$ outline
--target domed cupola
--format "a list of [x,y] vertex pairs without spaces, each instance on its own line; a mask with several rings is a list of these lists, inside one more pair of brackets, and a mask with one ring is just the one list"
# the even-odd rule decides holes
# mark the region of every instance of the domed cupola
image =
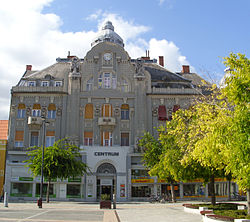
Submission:
[[95,38],[91,44],[92,47],[96,45],[101,42],[112,42],[118,44],[123,47],[124,47],[123,39],[115,32],[114,31],[114,27],[110,21],[107,21],[104,25],[102,29],[98,34],[96,38]]

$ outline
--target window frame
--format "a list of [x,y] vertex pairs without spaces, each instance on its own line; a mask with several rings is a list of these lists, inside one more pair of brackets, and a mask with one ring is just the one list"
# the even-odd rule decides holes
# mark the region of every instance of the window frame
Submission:
[[28,86],[31,87],[35,87],[36,85],[36,81],[28,81]]

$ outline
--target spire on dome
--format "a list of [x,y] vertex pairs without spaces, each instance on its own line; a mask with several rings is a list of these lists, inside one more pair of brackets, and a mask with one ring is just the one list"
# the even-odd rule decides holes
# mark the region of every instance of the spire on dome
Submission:
[[114,31],[114,27],[110,21],[107,21],[102,28],[102,29],[98,34],[96,38],[95,38],[91,44],[92,47],[96,45],[101,42],[112,42],[118,44],[123,47],[124,47],[123,39],[115,32]]

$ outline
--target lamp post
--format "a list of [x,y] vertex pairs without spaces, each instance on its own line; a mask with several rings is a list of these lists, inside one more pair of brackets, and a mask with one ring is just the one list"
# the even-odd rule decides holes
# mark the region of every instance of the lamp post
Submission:
[[42,146],[42,158],[41,173],[40,191],[40,197],[38,201],[38,207],[41,208],[42,208],[42,203],[43,187],[43,175],[44,159],[44,155],[45,141],[46,125],[46,120],[44,116],[41,117],[43,130]]

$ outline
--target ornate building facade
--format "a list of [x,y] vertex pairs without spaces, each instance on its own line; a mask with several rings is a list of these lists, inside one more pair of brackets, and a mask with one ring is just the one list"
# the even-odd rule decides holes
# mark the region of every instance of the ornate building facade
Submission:
[[[183,66],[182,72],[174,73],[164,68],[163,57],[159,56],[159,65],[156,59],[150,59],[148,54],[138,59],[131,59],[129,55],[124,49],[123,39],[115,32],[111,22],[107,22],[99,34],[91,44],[92,48],[83,59],[70,55],[65,58],[58,58],[56,63],[40,71],[33,71],[31,65],[27,65],[26,71],[17,85],[12,88],[11,106],[9,124],[9,131],[8,152],[6,168],[6,188],[11,198],[36,198],[39,194],[40,190],[39,186],[40,178],[33,178],[24,166],[23,161],[27,158],[26,153],[27,147],[42,144],[42,129],[39,124],[35,127],[28,124],[28,116],[33,118],[44,116],[49,123],[46,128],[46,146],[50,146],[57,140],[67,137],[81,148],[82,159],[90,168],[93,173],[79,178],[69,178],[64,181],[53,181],[50,192],[52,198],[63,200],[71,198],[88,201],[95,201],[99,199],[101,194],[116,194],[118,201],[144,199],[153,194],[169,192],[169,186],[164,181],[149,176],[141,161],[142,151],[137,145],[138,140],[146,130],[156,136],[157,132],[155,128],[171,119],[172,113],[179,109],[188,108],[194,97],[199,96],[204,89],[198,87],[203,79],[194,73],[190,73],[189,66]],[[175,185],[177,195],[181,198],[193,196],[208,196],[208,189],[198,181],[185,184],[181,183]],[[221,195],[225,195],[227,183],[222,181],[219,189]]]

